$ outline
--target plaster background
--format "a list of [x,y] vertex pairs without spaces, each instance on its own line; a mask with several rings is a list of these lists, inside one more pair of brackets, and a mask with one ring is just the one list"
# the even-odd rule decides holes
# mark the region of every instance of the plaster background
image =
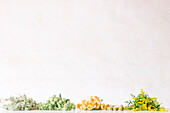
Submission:
[[158,97],[158,101],[163,102],[166,108],[170,106],[170,56],[170,0],[111,0],[47,0],[0,0],[0,97],[7,97],[11,95],[22,94],[24,93],[35,98],[38,101],[43,101],[54,94],[62,93],[63,97],[69,97],[71,101],[76,103],[93,95],[96,95],[104,99],[105,103],[115,104],[118,105],[131,98],[130,93],[139,94],[141,87],[152,96]]

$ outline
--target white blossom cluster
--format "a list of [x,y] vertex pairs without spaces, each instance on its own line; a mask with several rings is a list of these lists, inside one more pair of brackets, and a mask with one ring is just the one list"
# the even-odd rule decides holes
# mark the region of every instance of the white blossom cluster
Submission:
[[7,110],[17,111],[22,110],[20,111],[29,110],[38,110],[39,108],[39,104],[35,103],[37,102],[31,98],[27,98],[27,96],[25,95],[21,95],[17,97],[11,96],[10,98],[4,99],[2,100],[4,101],[3,104],[4,102],[3,108],[5,108]]
[[40,110],[62,110],[66,111],[71,110],[73,109],[73,111],[76,107],[74,103],[70,103],[70,100],[65,98],[62,98],[60,93],[59,97],[55,97],[57,96],[55,95],[48,99],[50,100],[47,100],[47,103],[40,103]]

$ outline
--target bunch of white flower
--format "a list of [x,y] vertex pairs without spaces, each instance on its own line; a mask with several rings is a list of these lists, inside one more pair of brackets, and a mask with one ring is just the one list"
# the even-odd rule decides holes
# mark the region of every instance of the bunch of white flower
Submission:
[[39,108],[39,104],[35,103],[37,102],[35,101],[31,98],[27,98],[27,96],[25,95],[21,95],[17,97],[12,96],[9,98],[5,99],[4,98],[2,102],[4,103],[3,108],[5,108],[7,110],[17,111],[20,110],[24,111],[25,110],[38,110]]
[[56,97],[56,95],[54,95],[50,98],[49,99],[48,101],[47,99],[47,103],[40,103],[40,110],[62,110],[66,111],[70,110],[75,109],[75,104],[74,103],[70,103],[70,100],[65,98],[62,98],[60,93],[59,97]]

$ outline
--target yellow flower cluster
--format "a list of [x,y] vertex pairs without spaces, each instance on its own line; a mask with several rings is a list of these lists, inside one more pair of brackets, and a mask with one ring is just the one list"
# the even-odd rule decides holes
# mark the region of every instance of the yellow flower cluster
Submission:
[[105,105],[105,104],[101,102],[103,101],[98,98],[100,97],[94,96],[95,97],[91,96],[90,99],[91,100],[83,100],[81,104],[77,104],[77,108],[83,110],[105,110],[109,108],[111,106],[109,104]]
[[131,94],[133,101],[127,101],[125,102],[129,104],[125,107],[125,110],[141,111],[143,110],[154,111],[168,111],[162,106],[163,107],[159,106],[162,105],[157,102],[157,98],[154,97],[154,98],[149,97],[149,95],[144,93],[143,89],[141,89],[141,93],[136,97],[132,94]]

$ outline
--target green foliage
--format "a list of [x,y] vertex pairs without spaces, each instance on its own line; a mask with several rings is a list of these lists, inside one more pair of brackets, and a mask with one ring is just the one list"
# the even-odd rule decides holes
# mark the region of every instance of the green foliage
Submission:
[[20,111],[29,110],[38,110],[39,108],[39,104],[35,103],[37,102],[31,98],[27,98],[27,96],[25,95],[21,95],[17,97],[12,96],[9,98],[3,99],[3,105],[4,103],[3,108],[7,110],[17,111],[22,110]]
[[67,111],[70,110],[75,109],[75,104],[74,103],[70,103],[70,100],[65,98],[62,98],[60,93],[58,98],[57,96],[56,98],[56,95],[54,95],[48,99],[46,103],[40,103],[40,110],[63,110]]
[[134,96],[136,95],[130,94],[132,97],[133,101],[129,100],[130,101],[126,101],[124,102],[128,104],[125,108],[125,110],[142,111],[142,110],[157,111],[168,111],[162,106],[161,108],[161,104],[157,102],[157,100],[154,96],[153,98],[149,97],[149,95],[144,93],[143,89],[141,89],[141,93],[136,97]]

